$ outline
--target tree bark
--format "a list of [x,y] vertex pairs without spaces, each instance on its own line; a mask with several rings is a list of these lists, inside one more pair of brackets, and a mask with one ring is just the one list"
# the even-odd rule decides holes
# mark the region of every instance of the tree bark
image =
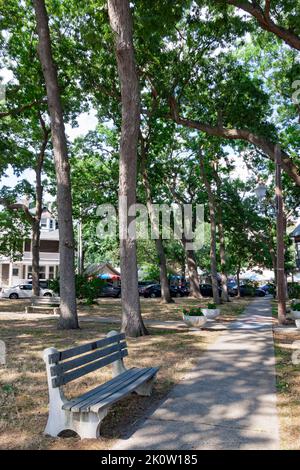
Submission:
[[203,298],[203,297],[200,290],[200,285],[199,278],[197,270],[197,264],[194,250],[191,250],[187,248],[187,244],[188,242],[185,238],[184,233],[183,236],[182,242],[185,250],[186,256],[187,267],[188,271],[190,286],[190,296],[199,299]]
[[214,303],[220,304],[220,299],[218,282],[217,267],[216,239],[216,215],[215,200],[214,195],[212,191],[210,183],[207,177],[204,165],[203,159],[200,155],[200,170],[205,187],[207,192],[208,198],[209,209],[210,217],[210,230],[211,234],[210,249],[210,257],[211,275],[213,295]]
[[67,152],[67,144],[64,125],[62,108],[56,67],[54,63],[52,55],[51,42],[47,13],[44,0],[33,0],[37,25],[38,39],[38,52],[42,68],[46,86],[49,112],[51,124],[51,130],[57,185],[57,201],[59,232],[60,274],[60,296],[61,300],[60,307],[61,314],[58,326],[62,329],[75,329],[79,327],[77,314],[75,284],[74,247],[74,239],[72,215],[72,202],[71,193],[70,170],[69,162]]
[[237,274],[236,272],[237,280],[237,297],[239,298],[241,297],[240,284],[240,271],[241,269],[240,264],[237,269]]
[[[275,162],[275,149],[276,145],[268,141],[265,137],[257,135],[248,130],[242,129],[228,129],[221,126],[214,126],[194,120],[192,120],[180,117],[176,102],[173,96],[169,101],[171,113],[171,118],[178,124],[190,128],[199,130],[209,135],[224,138],[231,140],[244,140],[254,145],[262,150],[269,159]],[[287,154],[287,153],[281,150],[282,158],[282,167],[285,171],[296,184],[298,186],[300,186],[300,171],[298,167]]]
[[229,302],[230,300],[228,292],[228,278],[226,270],[226,249],[224,233],[223,225],[222,221],[221,208],[219,207],[217,211],[218,219],[218,228],[219,240],[220,250],[221,272],[221,277],[222,293],[221,297],[223,302]]
[[221,180],[216,169],[213,168],[214,177],[217,187],[218,204],[217,207],[217,220],[219,240],[220,251],[221,273],[221,280],[222,292],[221,299],[225,302],[229,302],[230,298],[228,292],[228,278],[226,266],[226,247],[224,231],[223,223],[222,218],[222,208],[220,203],[221,201],[220,195],[221,185]]
[[118,72],[121,88],[122,114],[122,122],[120,148],[119,204],[120,258],[122,293],[122,330],[129,336],[136,337],[147,334],[141,315],[138,286],[136,242],[135,237],[128,233],[128,226],[134,222],[134,216],[129,216],[127,210],[136,203],[137,148],[140,123],[140,105],[138,79],[134,54],[132,23],[129,0],[108,0],[108,9],[110,25],[115,37],[115,47]]
[[149,215],[153,233],[155,234],[155,242],[159,264],[160,274],[161,294],[161,298],[162,302],[167,303],[172,303],[174,302],[171,296],[170,291],[168,279],[166,258],[162,239],[159,227],[159,221],[157,221],[153,210],[153,203],[147,168],[147,151],[145,147],[145,143],[144,139],[142,135],[140,135],[141,151],[141,164],[142,176],[146,194],[147,202],[147,207]]
[[266,8],[263,10],[257,2],[242,1],[236,0],[227,0],[227,3],[233,5],[238,8],[248,13],[254,17],[263,29],[272,33],[282,40],[291,47],[295,49],[300,50],[300,37],[291,30],[280,26],[273,21],[270,16],[270,1],[266,0]]

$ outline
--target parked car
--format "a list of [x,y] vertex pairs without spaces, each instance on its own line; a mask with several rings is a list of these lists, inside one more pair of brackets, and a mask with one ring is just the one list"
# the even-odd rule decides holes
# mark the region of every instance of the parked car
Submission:
[[[266,293],[263,289],[259,288],[255,288],[251,286],[243,285],[241,285],[240,288],[240,293],[241,297],[248,296],[254,296],[263,297],[267,294]],[[236,286],[233,290],[233,295],[238,295],[238,289]]]
[[[145,298],[152,298],[161,297],[161,285],[159,284],[154,284],[149,286],[144,289],[144,294],[143,294]],[[186,290],[179,286],[169,286],[170,290],[170,293],[172,297],[182,297],[186,295]]]
[[[205,283],[201,284],[200,285],[200,293],[205,297],[213,297],[213,292],[212,285]],[[219,286],[219,294],[221,297],[222,291],[222,290]]]
[[151,285],[155,284],[155,282],[153,281],[139,281],[138,284],[139,295],[144,295],[144,292],[145,288],[146,288]]
[[121,295],[121,287],[111,284],[107,283],[101,289],[100,294],[99,292],[99,297],[106,297],[119,298]]
[[264,284],[266,285],[260,286],[260,289],[264,290],[266,294],[273,294],[275,287],[273,284]]
[[[33,296],[32,284],[20,284],[18,285],[13,287],[7,288],[3,288],[1,292],[1,298],[17,299],[22,298],[29,298]],[[40,292],[40,296],[44,296],[51,297],[53,296],[53,291],[49,289],[42,289],[41,287]]]
[[[49,281],[47,280],[39,280],[39,284],[40,288],[44,289],[48,289],[49,287]],[[27,284],[31,284],[32,286],[32,280],[30,280],[26,281]]]

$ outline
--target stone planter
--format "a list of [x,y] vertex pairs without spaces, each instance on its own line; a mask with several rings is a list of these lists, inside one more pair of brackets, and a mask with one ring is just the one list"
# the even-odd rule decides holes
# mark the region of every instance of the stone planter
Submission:
[[300,319],[295,319],[295,321],[297,329],[300,329]]
[[195,316],[183,315],[183,319],[186,324],[191,327],[201,328],[205,325],[207,321],[207,317],[205,315],[201,316]]
[[292,316],[296,321],[296,319],[300,319],[300,311],[294,311],[292,309]]
[[202,312],[203,312],[207,319],[213,319],[219,316],[220,314],[220,309],[214,309],[202,308]]

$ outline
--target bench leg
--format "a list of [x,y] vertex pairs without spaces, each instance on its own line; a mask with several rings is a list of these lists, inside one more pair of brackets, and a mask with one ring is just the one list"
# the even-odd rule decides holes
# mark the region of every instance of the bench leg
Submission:
[[90,439],[95,439],[99,438],[100,434],[100,429],[101,423],[107,414],[108,410],[109,409],[105,408],[97,413],[92,412],[78,413],[73,413],[69,412],[70,416],[69,424],[67,428],[75,431],[79,435],[81,439],[85,438]]
[[134,392],[142,396],[149,396],[151,395],[153,386],[156,379],[156,377],[153,377],[146,382],[135,389]]
[[53,314],[56,315],[60,315],[60,308],[59,307],[55,307],[54,309],[53,307]]

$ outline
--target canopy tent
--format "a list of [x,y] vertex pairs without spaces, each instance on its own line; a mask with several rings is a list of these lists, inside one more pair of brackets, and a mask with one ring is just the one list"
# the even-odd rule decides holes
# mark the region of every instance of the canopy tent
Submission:
[[120,276],[115,274],[105,273],[101,274],[98,274],[97,277],[104,280],[111,280],[113,281],[120,280]]

